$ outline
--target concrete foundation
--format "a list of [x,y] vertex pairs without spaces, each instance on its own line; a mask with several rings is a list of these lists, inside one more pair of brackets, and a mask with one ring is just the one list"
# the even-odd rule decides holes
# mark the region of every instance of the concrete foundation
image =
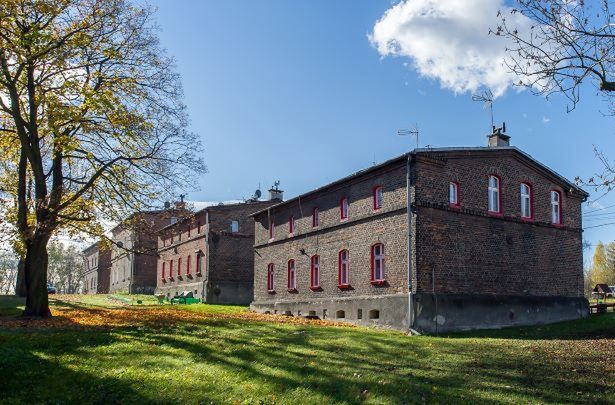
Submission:
[[[470,294],[442,294],[418,293],[413,295],[414,305],[414,316],[413,329],[423,333],[431,334],[476,329],[493,329],[516,326],[545,324],[582,318],[589,315],[588,301],[583,297],[478,295]],[[408,297],[406,293],[380,296],[362,296],[349,298],[296,301],[252,302],[251,309],[257,312],[294,316],[307,316],[368,326],[375,326],[408,331]]]
[[225,304],[246,305],[250,304],[253,299],[253,282],[224,282],[214,283],[212,282],[207,284],[206,302],[214,304]]
[[424,333],[435,334],[445,332],[479,329],[494,329],[515,326],[546,324],[587,317],[589,313],[588,301],[582,297],[538,296],[481,295],[475,294],[443,294],[419,293],[415,295],[415,312],[414,329]]

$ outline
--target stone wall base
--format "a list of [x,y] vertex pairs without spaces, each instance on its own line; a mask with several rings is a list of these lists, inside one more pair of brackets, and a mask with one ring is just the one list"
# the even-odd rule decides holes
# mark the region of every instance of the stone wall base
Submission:
[[[588,317],[589,313],[588,301],[582,297],[485,295],[473,294],[447,294],[415,293],[413,297],[414,316],[413,329],[422,333],[433,334],[456,331],[480,329],[494,329],[506,327],[545,324]],[[363,325],[389,328],[408,331],[408,297],[406,293],[380,296],[363,296],[348,298],[296,301],[253,302],[250,308],[256,312],[295,316],[308,316]]]

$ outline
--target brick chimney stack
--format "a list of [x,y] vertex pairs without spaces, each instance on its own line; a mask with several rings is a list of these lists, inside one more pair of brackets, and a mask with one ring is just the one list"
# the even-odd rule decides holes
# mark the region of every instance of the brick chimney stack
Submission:
[[493,133],[488,136],[488,147],[505,147],[510,146],[510,136],[505,134],[506,130],[506,126],[504,122],[501,128],[497,128],[493,125]]
[[276,200],[283,201],[283,190],[280,190],[279,187],[280,182],[276,181],[272,187],[268,190],[269,192],[269,200]]

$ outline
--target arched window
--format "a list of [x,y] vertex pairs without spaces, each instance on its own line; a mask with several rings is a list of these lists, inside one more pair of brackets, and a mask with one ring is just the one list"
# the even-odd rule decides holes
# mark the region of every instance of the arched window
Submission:
[[173,279],[173,260],[170,260],[169,263],[169,278],[172,279]]
[[295,223],[294,216],[290,216],[289,219],[289,236],[293,236],[294,235],[295,227]]
[[268,264],[267,275],[267,288],[268,292],[274,292],[274,265],[275,264],[272,263]]
[[562,212],[561,195],[559,191],[553,190],[550,192],[551,200],[551,222],[558,225],[562,223]]
[[274,230],[275,226],[272,218],[270,218],[269,221],[269,238],[270,240],[274,239],[274,234],[275,236]]
[[161,278],[163,280],[165,279],[166,267],[166,262],[163,261],[162,263]]
[[384,281],[385,261],[384,250],[384,246],[382,243],[378,243],[372,246],[371,257],[371,281],[374,283],[380,283]]
[[488,196],[489,207],[488,209],[490,213],[501,214],[501,179],[496,175],[490,175],[489,179]]
[[373,209],[376,210],[380,209],[382,207],[383,197],[383,191],[382,186],[376,186],[373,191]]
[[455,182],[449,182],[449,203],[451,207],[459,207],[460,203],[459,196],[459,183]]
[[191,266],[191,256],[189,255],[187,256],[186,267],[186,274],[188,275],[190,274]]
[[342,220],[346,220],[348,217],[348,199],[346,198],[342,198],[342,199],[340,202],[340,219]]
[[344,250],[340,251],[338,255],[338,287],[343,288],[349,286],[349,254],[348,250]]
[[527,219],[533,218],[532,205],[533,207],[532,194],[532,190],[531,186],[527,183],[521,183],[520,188],[521,217]]
[[312,227],[316,228],[317,227],[319,226],[319,211],[317,207],[314,207],[312,211]]
[[197,253],[196,260],[196,271],[197,275],[200,275],[202,271],[202,260],[204,256],[200,253]]
[[292,259],[288,261],[288,275],[287,286],[289,291],[293,291],[296,290],[296,263],[294,259]]
[[181,275],[181,266],[182,260],[181,262],[181,257],[177,259],[177,274],[179,278]]
[[311,257],[310,284],[310,288],[314,290],[320,288],[320,259],[319,255],[315,255]]

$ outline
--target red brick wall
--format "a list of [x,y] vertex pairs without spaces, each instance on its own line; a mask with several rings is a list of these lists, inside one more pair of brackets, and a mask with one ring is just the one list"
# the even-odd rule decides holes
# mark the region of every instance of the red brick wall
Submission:
[[[345,297],[370,294],[375,295],[400,293],[406,291],[406,228],[406,165],[403,161],[311,196],[300,201],[293,201],[282,207],[271,209],[271,215],[275,224],[275,237],[273,241],[269,241],[267,212],[256,217],[255,292],[255,301],[260,302],[279,300],[300,300],[318,298]],[[370,283],[371,273],[371,246],[379,242],[385,245],[385,286],[375,286]],[[338,252],[343,249],[348,249],[350,258],[350,290],[338,289]],[[321,291],[310,291],[310,256],[320,254],[320,267]],[[289,259],[296,259],[297,292],[287,292],[287,264]],[[275,294],[268,293],[266,280],[268,263],[275,263]],[[376,212],[373,208],[372,192],[375,186],[383,186],[383,207]],[[346,196],[350,202],[348,220],[340,222],[340,200]],[[320,214],[320,227],[312,228],[312,210],[316,206]],[[289,237],[288,221],[291,214],[295,219],[295,234]],[[300,253],[301,248],[305,250],[305,255]]]

